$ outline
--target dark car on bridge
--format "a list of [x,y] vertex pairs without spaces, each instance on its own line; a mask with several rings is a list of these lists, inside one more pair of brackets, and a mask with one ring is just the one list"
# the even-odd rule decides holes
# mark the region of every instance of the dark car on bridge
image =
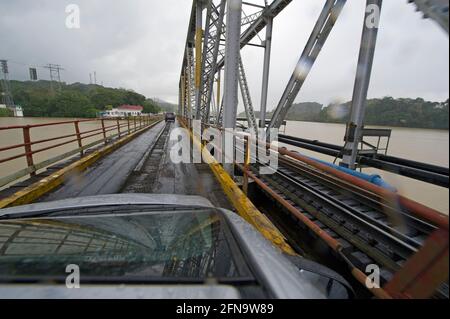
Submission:
[[165,121],[168,122],[175,122],[176,117],[175,114],[176,113],[168,112],[170,113],[166,113],[165,116]]
[[[351,289],[342,277],[321,265],[299,257],[288,257],[266,240],[250,225],[235,213],[213,207],[208,200],[195,196],[155,195],[106,195],[50,202],[0,210],[0,298],[154,298],[197,299],[292,298],[299,299],[346,298],[352,295]],[[67,277],[73,274],[67,270],[78,269],[79,289],[68,289]]]

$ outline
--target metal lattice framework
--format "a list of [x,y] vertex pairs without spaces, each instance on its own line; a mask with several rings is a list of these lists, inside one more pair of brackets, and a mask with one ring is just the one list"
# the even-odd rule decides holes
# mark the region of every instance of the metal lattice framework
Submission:
[[[249,127],[256,130],[258,126],[240,51],[245,46],[250,45],[263,48],[265,52],[263,70],[260,120],[259,127],[266,128],[266,115],[273,21],[293,0],[274,0],[270,3],[265,0],[265,5],[237,0],[193,0],[193,3],[180,82],[180,113],[191,119],[195,117],[205,123],[215,122],[219,125],[228,128],[236,127],[238,96],[238,91],[240,87]],[[324,5],[301,56],[272,117],[268,128],[280,128],[314,65],[336,23],[347,0],[326,0]],[[352,119],[347,132],[343,165],[355,169],[355,159],[358,151],[359,137],[364,125],[364,112],[376,44],[378,29],[378,25],[369,28],[364,25],[352,104]],[[448,0],[409,0],[424,17],[434,19],[448,34],[448,14],[449,4]],[[365,22],[377,7],[375,14],[380,14],[383,0],[366,0]],[[214,94],[215,77],[225,68],[224,94],[221,100],[220,84]],[[259,44],[251,43],[265,28],[266,38]],[[214,109],[212,98],[215,93],[218,97]],[[243,12],[250,8],[253,12],[248,15]],[[203,22],[203,13],[206,9],[206,17]]]
[[14,107],[14,102],[13,100],[9,77],[9,73],[8,64],[6,60],[0,60],[0,81],[2,92],[2,98],[0,98],[0,102],[1,101],[8,107]]
[[213,0],[208,2],[207,9],[207,15],[206,28],[204,36],[204,44],[202,64],[201,94],[200,97],[199,106],[196,117],[205,122],[209,122],[211,107],[211,102],[215,75],[217,71],[217,60],[219,52],[221,38],[224,26],[223,21],[225,13],[226,0],[221,0],[216,7]]

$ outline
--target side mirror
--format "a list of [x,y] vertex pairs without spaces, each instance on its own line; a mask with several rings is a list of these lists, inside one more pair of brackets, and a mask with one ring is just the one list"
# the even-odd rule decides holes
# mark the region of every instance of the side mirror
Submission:
[[340,275],[334,271],[320,264],[298,256],[288,256],[288,257],[304,275],[308,276],[317,288],[321,289],[329,299],[354,299],[355,295],[354,291],[350,284]]

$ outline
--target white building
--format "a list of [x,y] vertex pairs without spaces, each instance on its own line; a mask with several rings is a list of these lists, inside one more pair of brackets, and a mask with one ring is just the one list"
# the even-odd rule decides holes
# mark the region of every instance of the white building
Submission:
[[17,105],[16,105],[14,109],[11,110],[14,112],[14,116],[17,117],[22,117],[24,116],[23,112],[23,108],[21,106]]
[[126,105],[122,105],[122,106],[115,108],[114,109],[102,112],[101,115],[103,117],[120,117],[137,116],[141,116],[143,113],[143,107],[141,106]]
[[22,107],[17,105],[14,107],[9,108],[4,104],[0,104],[0,109],[10,109],[13,113],[14,117],[23,117],[23,111]]

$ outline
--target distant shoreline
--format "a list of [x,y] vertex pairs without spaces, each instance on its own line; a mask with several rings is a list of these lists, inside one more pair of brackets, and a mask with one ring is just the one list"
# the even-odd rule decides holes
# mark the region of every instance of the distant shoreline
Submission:
[[[417,129],[428,130],[439,131],[443,131],[450,132],[449,128],[445,129],[437,128],[417,127],[411,126],[397,126],[393,125],[391,126],[375,124],[368,124],[364,126],[371,127],[389,128],[396,129]],[[297,122],[310,123],[323,124],[327,124],[340,125],[344,126],[347,124],[340,122],[322,122],[318,121],[298,120],[286,119],[287,122]]]
[[[425,130],[438,131],[449,132],[449,129],[429,128],[421,127],[399,126],[390,126],[374,124],[368,124],[365,126],[370,127],[390,128],[395,129],[418,129]],[[40,116],[32,117],[34,116],[20,117],[1,117],[0,115],[0,119],[14,119],[12,118],[25,119],[29,118],[32,119],[62,119],[60,120],[67,119],[81,119],[78,117],[44,117]],[[286,119],[287,122],[310,123],[319,124],[328,124],[345,126],[345,123],[337,122],[326,122],[314,121],[302,120],[298,120]],[[85,119],[95,119],[96,117],[90,118],[82,118]]]

